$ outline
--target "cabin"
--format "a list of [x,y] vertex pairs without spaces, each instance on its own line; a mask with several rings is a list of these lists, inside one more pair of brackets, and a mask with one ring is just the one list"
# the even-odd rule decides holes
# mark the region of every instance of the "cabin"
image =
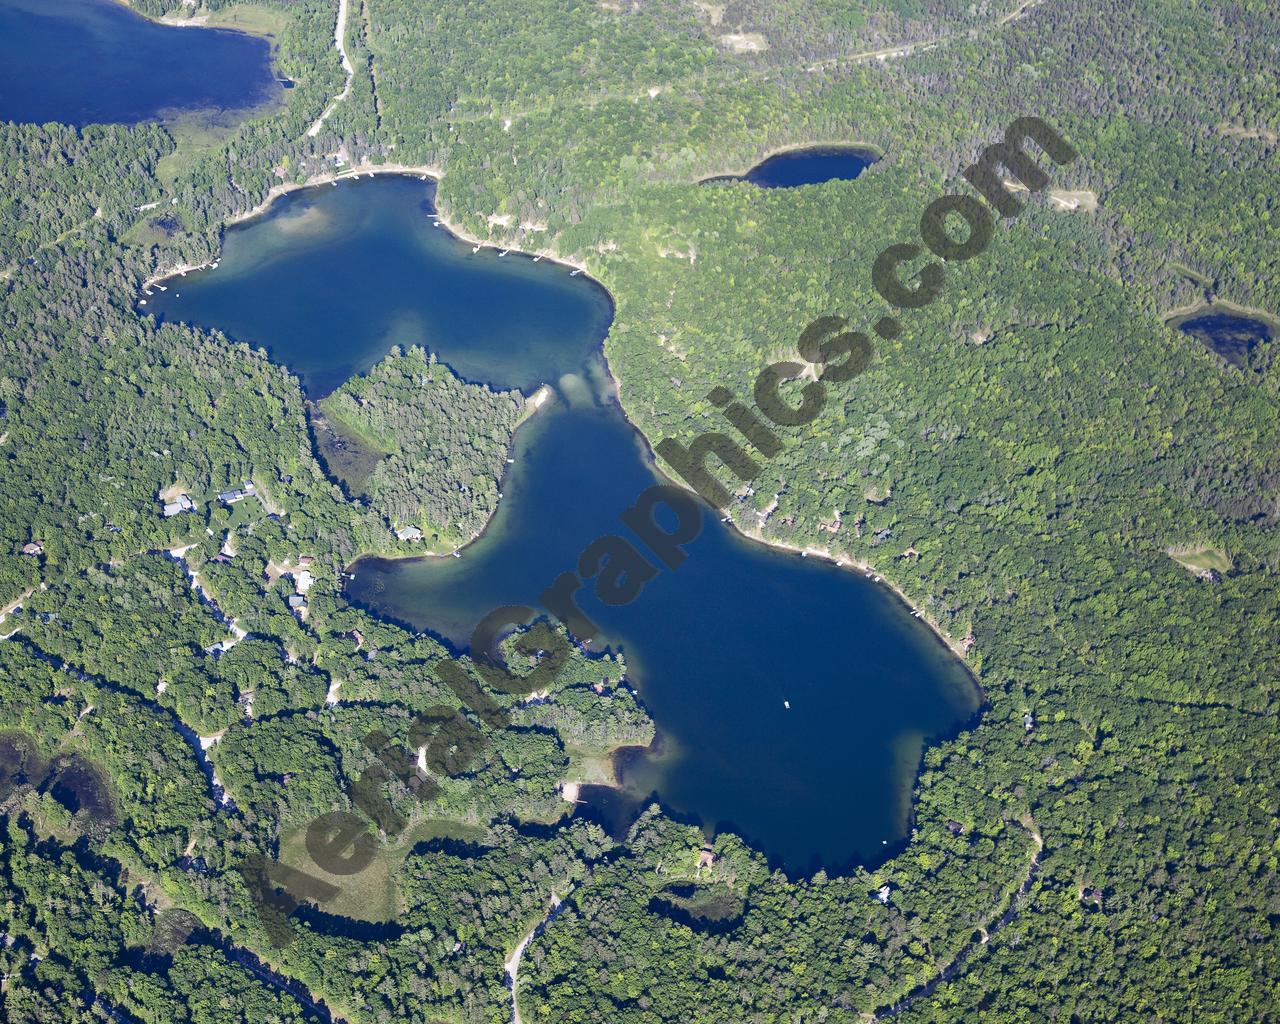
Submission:
[[307,605],[306,598],[302,595],[297,593],[287,596],[287,601],[289,608],[297,612],[301,613],[305,612]]
[[876,899],[883,905],[889,905],[891,893],[891,887],[888,883],[879,888],[876,893]]
[[418,527],[410,525],[396,530],[395,534],[398,539],[403,542],[419,541],[422,537],[422,532]]
[[1028,710],[1024,715],[1023,721],[1025,729],[1025,731],[1029,732],[1033,730],[1035,725],[1033,713]]
[[315,581],[314,577],[308,570],[304,569],[294,574],[294,581],[296,593],[299,595],[305,595]]
[[43,555],[44,551],[44,543],[41,539],[25,543],[20,552],[25,556],[36,557]]
[[709,870],[713,868],[716,862],[716,856],[713,849],[709,844],[705,844],[698,853],[697,871],[699,872],[705,868]]

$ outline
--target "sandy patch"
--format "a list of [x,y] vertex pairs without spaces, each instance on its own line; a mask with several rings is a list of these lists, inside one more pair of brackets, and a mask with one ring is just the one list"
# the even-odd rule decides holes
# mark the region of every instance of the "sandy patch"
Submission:
[[769,49],[769,44],[763,33],[753,32],[751,33],[733,33],[723,34],[717,37],[719,44],[734,53],[747,53],[762,52]]
[[695,2],[695,6],[707,19],[710,25],[714,27],[720,25],[726,9],[726,5],[700,2]]

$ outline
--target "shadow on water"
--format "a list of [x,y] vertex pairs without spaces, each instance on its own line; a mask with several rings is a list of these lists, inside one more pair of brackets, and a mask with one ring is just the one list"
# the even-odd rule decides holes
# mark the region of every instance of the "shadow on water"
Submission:
[[[615,400],[601,345],[614,313],[606,291],[558,265],[472,247],[434,226],[430,188],[410,176],[382,176],[293,193],[250,224],[229,231],[220,267],[176,279],[146,307],[164,317],[220,329],[235,339],[267,346],[274,358],[300,374],[312,398],[379,360],[393,344],[424,343],[466,379],[531,392],[545,381],[554,395],[517,433],[497,512],[485,532],[456,558],[362,559],[354,565],[347,596],[377,614],[438,636],[463,651],[476,623],[500,605],[540,605],[539,595],[598,537],[625,533],[618,515],[661,478],[647,444]],[[957,730],[979,707],[979,694],[963,664],[884,587],[821,559],[773,550],[744,538],[703,507],[699,533],[678,570],[657,573],[628,606],[605,606],[587,586],[577,594],[583,613],[599,625],[597,645],[623,651],[632,680],[663,737],[662,746],[623,755],[623,789],[633,801],[657,792],[666,811],[713,828],[738,827],[773,860],[793,871],[879,858],[909,832],[911,789],[926,742]]]

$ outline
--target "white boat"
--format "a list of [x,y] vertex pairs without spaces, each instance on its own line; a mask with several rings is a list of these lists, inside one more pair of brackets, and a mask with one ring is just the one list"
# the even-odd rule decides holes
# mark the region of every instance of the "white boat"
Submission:
[[141,300],[140,299],[139,305],[141,305],[145,306],[147,303],[145,299]]
[[478,253],[481,247],[480,245],[475,245],[472,249],[472,254]]
[[533,262],[535,262],[535,263],[539,261],[543,258],[540,254],[534,258]]
[[789,710],[791,706],[790,705],[789,701],[785,700],[784,701],[784,708]]
[[576,269],[571,272],[571,277],[576,277],[582,273],[582,269]]
[[505,249],[499,253],[500,258],[501,257],[505,257],[511,250],[509,249]]

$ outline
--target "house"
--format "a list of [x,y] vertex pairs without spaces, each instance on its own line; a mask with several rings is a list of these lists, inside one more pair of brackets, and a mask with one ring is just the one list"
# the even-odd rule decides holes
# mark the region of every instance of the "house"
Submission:
[[34,557],[41,556],[44,552],[44,542],[41,540],[36,540],[27,543],[22,547],[21,551],[23,555]]
[[1025,729],[1028,733],[1033,730],[1035,724],[1033,714],[1028,710],[1024,715],[1023,720]]
[[890,903],[891,886],[886,884],[877,889],[876,897],[881,904],[886,906]]
[[698,873],[705,868],[709,870],[714,867],[716,861],[716,857],[714,852],[710,845],[704,845],[699,852],[697,866]]
[[180,493],[175,500],[163,504],[162,512],[164,517],[169,518],[186,511],[194,511],[196,506],[189,496],[185,493]]
[[419,541],[422,537],[422,532],[418,527],[410,525],[399,529],[395,531],[397,538],[403,542]]
[[293,594],[288,596],[287,601],[289,608],[296,610],[305,609],[307,603],[305,597],[300,594]]
[[304,596],[314,583],[316,578],[307,570],[303,569],[293,575],[296,593]]
[[232,489],[234,490],[223,491],[218,493],[218,500],[224,504],[229,505],[235,504],[247,496],[242,489]]
[[309,555],[304,555],[299,558],[299,566],[303,568],[309,568],[314,562],[314,557]]

